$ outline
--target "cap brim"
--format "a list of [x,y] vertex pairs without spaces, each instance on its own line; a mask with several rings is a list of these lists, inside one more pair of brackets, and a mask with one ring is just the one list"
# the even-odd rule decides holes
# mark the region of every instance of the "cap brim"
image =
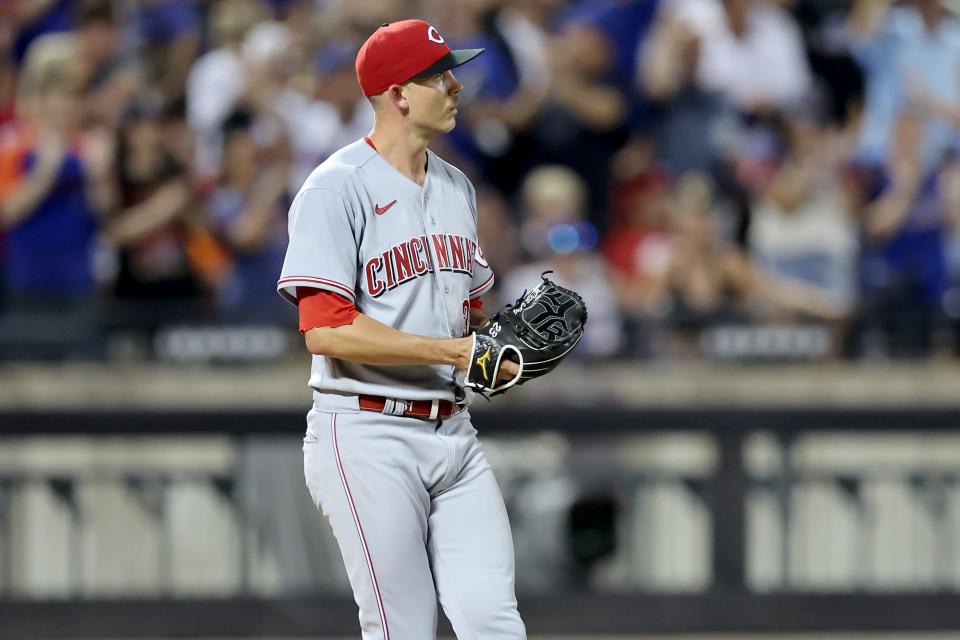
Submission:
[[427,68],[414,76],[410,80],[432,76],[460,66],[473,59],[485,51],[482,47],[475,49],[466,49],[452,50]]

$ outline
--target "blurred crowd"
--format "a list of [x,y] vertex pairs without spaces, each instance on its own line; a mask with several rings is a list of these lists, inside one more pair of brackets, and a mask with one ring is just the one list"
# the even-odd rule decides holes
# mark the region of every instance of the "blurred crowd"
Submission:
[[117,331],[152,333],[171,323],[293,324],[293,312],[274,292],[286,242],[286,208],[307,174],[333,152],[369,132],[373,113],[357,87],[353,61],[360,44],[380,23],[419,16],[435,24],[452,47],[485,47],[485,54],[455,72],[465,85],[457,129],[434,144],[435,151],[467,172],[477,187],[481,246],[499,276],[492,305],[513,299],[545,270],[584,294],[591,315],[581,352],[585,357],[702,358],[707,333],[723,327],[817,327],[828,340],[818,356],[920,358],[960,353],[960,2],[945,0],[10,0],[0,5],[0,339],[17,318],[35,332],[74,332],[90,345]]

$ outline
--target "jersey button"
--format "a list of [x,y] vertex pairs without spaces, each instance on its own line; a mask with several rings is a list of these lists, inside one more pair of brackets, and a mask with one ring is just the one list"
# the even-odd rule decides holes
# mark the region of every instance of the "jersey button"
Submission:
[[435,218],[431,216],[430,220],[431,222],[431,224],[436,224]]
[[450,292],[450,287],[448,286],[444,286],[444,292],[445,294],[449,294]]

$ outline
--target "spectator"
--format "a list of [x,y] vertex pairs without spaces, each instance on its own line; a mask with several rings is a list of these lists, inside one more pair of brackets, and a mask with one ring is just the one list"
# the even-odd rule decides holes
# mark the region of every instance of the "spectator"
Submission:
[[327,143],[328,146],[320,162],[334,149],[360,138],[373,128],[373,113],[369,101],[355,92],[356,78],[353,62],[354,58],[351,50],[347,50],[342,47],[327,47],[318,54],[315,67],[319,83],[315,96],[336,116],[331,138]]
[[605,266],[599,256],[592,252],[597,242],[597,231],[587,222],[584,212],[588,196],[586,185],[572,170],[559,166],[542,166],[530,173],[523,184],[524,221],[521,233],[524,245],[534,261],[511,272],[506,277],[502,291],[504,298],[511,301],[539,281],[540,273],[551,270],[555,281],[582,294],[590,315],[579,351],[589,357],[610,357],[617,353],[623,341],[622,323],[617,303],[617,295],[608,280]]
[[560,13],[559,21],[564,22],[573,20],[594,26],[603,33],[608,43],[613,63],[613,75],[628,104],[628,123],[631,130],[647,130],[653,123],[654,111],[645,96],[633,90],[637,75],[638,51],[649,36],[660,6],[670,0],[595,0],[591,2],[572,3]]
[[515,193],[531,162],[522,139],[546,98],[550,74],[548,62],[548,26],[551,16],[549,4],[533,0],[493,3],[483,11],[454,11],[447,5],[448,17],[461,16],[454,24],[459,28],[448,35],[458,47],[484,47],[486,52],[464,71],[470,74],[464,87],[470,86],[469,93],[461,95],[464,117],[456,129],[447,136],[457,153],[464,157],[462,164],[473,163],[484,177],[511,195]]
[[570,22],[550,43],[547,56],[551,66],[545,101],[531,124],[524,143],[529,152],[537,155],[536,162],[555,163],[570,167],[585,180],[588,189],[587,218],[601,229],[606,226],[607,199],[611,158],[626,140],[626,126],[629,105],[624,95],[618,90],[614,62],[607,39],[601,30],[587,23]]
[[612,198],[614,223],[603,244],[603,254],[608,264],[611,283],[618,294],[618,301],[626,320],[630,354],[649,355],[655,351],[659,338],[656,324],[661,324],[667,311],[659,286],[670,263],[673,241],[669,226],[670,204],[670,182],[665,172],[649,167],[639,173],[621,181],[616,187]]
[[161,98],[165,102],[174,102],[183,99],[188,73],[199,51],[202,36],[201,9],[197,0],[140,0],[132,16],[139,44]]
[[300,93],[287,86],[295,66],[291,58],[291,31],[281,23],[274,21],[264,21],[252,28],[245,37],[241,50],[245,79],[244,91],[237,103],[236,110],[247,110],[254,118],[253,132],[258,145],[262,152],[285,157],[289,156],[292,137],[303,135],[304,126],[298,129],[296,123],[285,119],[279,107],[283,100]]
[[595,0],[591,2],[573,3],[561,13],[560,20],[564,22],[575,21],[595,26],[603,32],[609,43],[614,62],[615,73],[622,88],[627,91],[636,75],[637,51],[652,25],[660,5],[670,0]]
[[146,105],[139,105],[125,115],[120,129],[117,157],[121,209],[107,223],[107,235],[119,251],[119,267],[114,288],[115,299],[125,303],[134,325],[151,331],[164,322],[195,318],[200,314],[201,282],[193,271],[187,250],[190,238],[193,195],[186,168],[179,164],[163,143],[163,123],[158,110]]
[[790,123],[789,152],[758,200],[751,222],[749,243],[752,258],[760,267],[777,276],[794,279],[821,289],[835,301],[839,310],[851,311],[855,303],[856,265],[858,246],[857,230],[852,210],[853,198],[848,181],[844,180],[845,163],[850,145],[842,132],[827,128],[812,119],[796,119]]
[[487,14],[480,10],[486,3],[461,8],[445,3],[445,23],[453,25],[446,37],[461,47],[483,47],[488,51],[466,72],[465,85],[471,88],[463,96],[466,127],[450,135],[457,151],[481,166],[482,173],[513,195],[524,175],[539,164],[559,164],[571,167],[586,180],[589,196],[587,214],[595,224],[604,225],[610,159],[625,137],[628,102],[618,83],[617,70],[606,34],[596,25],[579,16],[560,25],[558,33],[551,33],[556,7],[549,3],[531,1],[489,10]]
[[[855,53],[864,70],[866,79],[866,96],[859,151],[861,159],[871,164],[882,164],[889,155],[888,145],[893,141],[893,125],[898,113],[906,102],[921,99],[931,100],[954,110],[960,108],[960,21],[948,14],[940,0],[916,0],[891,8],[892,0],[856,0],[851,13],[851,25],[857,37]],[[941,117],[934,117],[925,122],[921,151],[922,168],[927,172],[939,162],[945,150],[957,145],[956,131]]]
[[53,34],[36,39],[27,54],[18,87],[19,119],[4,130],[0,154],[0,221],[7,230],[7,286],[14,303],[21,306],[67,307],[72,303],[87,305],[94,291],[92,263],[98,208],[108,206],[108,195],[105,185],[110,163],[92,138],[83,136],[80,127],[83,111],[77,62],[78,45],[73,35]]
[[651,168],[619,184],[614,198],[616,222],[604,241],[603,253],[610,267],[611,279],[620,296],[620,305],[630,316],[637,317],[657,314],[656,284],[663,278],[663,270],[669,265],[672,242],[669,226],[670,210],[670,182],[665,173]]
[[639,90],[662,107],[655,131],[658,158],[675,176],[691,171],[704,171],[717,174],[724,154],[723,141],[730,137],[729,131],[736,122],[722,96],[701,86],[697,79],[697,71],[703,48],[700,40],[689,25],[662,7],[649,41],[641,47],[639,71]]
[[948,215],[956,209],[949,204],[954,195],[946,188],[941,166],[925,171],[921,158],[924,121],[917,113],[907,110],[900,113],[895,121],[888,170],[880,178],[880,195],[866,207],[863,214],[864,244],[862,267],[865,300],[864,321],[878,321],[889,340],[889,350],[893,355],[910,357],[927,355],[933,346],[931,340],[934,330],[942,319],[944,298],[950,284],[945,247],[950,220]]
[[221,0],[212,6],[210,13],[210,28],[216,48],[200,56],[194,63],[187,77],[186,94],[188,121],[196,136],[196,167],[200,176],[215,177],[219,171],[221,146],[219,137],[224,121],[235,108],[245,92],[245,70],[241,48],[246,35],[266,14],[266,8],[256,0]]
[[285,194],[287,184],[283,165],[260,156],[252,133],[253,120],[246,112],[237,112],[228,119],[224,129],[224,170],[218,186],[207,203],[207,215],[214,233],[230,250],[233,257],[231,274],[220,284],[219,301],[225,312],[224,317],[234,320],[275,320],[286,317],[287,305],[275,293],[276,275],[281,269],[286,245]]
[[[659,163],[674,176],[681,176],[691,171],[708,174],[718,186],[718,197],[727,200],[736,219],[738,241],[744,242],[751,212],[748,191],[739,179],[744,177],[743,166],[756,165],[757,158],[745,158],[747,150],[755,151],[759,147],[763,148],[766,130],[760,122],[755,123],[753,139],[761,141],[761,145],[743,145],[750,135],[732,101],[718,89],[703,82],[699,75],[702,57],[709,54],[703,39],[694,28],[694,23],[678,10],[684,5],[661,5],[656,25],[646,45],[641,48],[639,88],[661,108],[653,134]],[[699,5],[689,3],[688,10]]]
[[721,240],[717,229],[713,206],[711,185],[705,176],[691,173],[677,181],[672,198],[670,232],[673,239],[668,264],[659,271],[661,278],[659,285],[660,295],[665,298],[660,304],[669,309],[671,323],[688,342],[681,345],[684,350],[689,349],[695,342],[701,330],[714,323],[742,322],[746,320],[745,298],[749,287],[745,261],[739,250]]
[[84,0],[79,7],[76,34],[80,47],[80,59],[84,74],[84,84],[87,106],[87,118],[95,124],[116,129],[121,116],[129,107],[137,95],[145,90],[138,67],[120,48],[120,35],[111,0]]
[[797,17],[802,29],[812,73],[818,81],[818,89],[824,89],[829,121],[835,125],[847,125],[861,109],[863,104],[864,80],[862,70],[853,57],[853,36],[847,25],[848,7],[833,0],[798,0],[794,4]]
[[266,21],[250,31],[243,48],[249,76],[246,101],[255,110],[261,134],[257,142],[262,146],[267,142],[262,134],[267,128],[264,122],[281,129],[274,142],[278,153],[291,153],[293,162],[288,175],[288,193],[293,197],[309,173],[333,151],[364,136],[373,126],[373,113],[371,103],[358,92],[354,64],[355,53],[344,51],[340,45],[331,44],[316,56],[308,52],[310,79],[294,78],[293,73],[298,67],[293,48],[295,32],[278,23]]
[[843,318],[843,311],[820,288],[811,286],[799,280],[770,273],[752,262],[739,248],[723,240],[718,230],[718,219],[713,210],[713,187],[705,175],[687,174],[675,185],[671,210],[672,248],[668,265],[663,269],[659,289],[664,300],[661,304],[670,309],[670,320],[680,333],[679,353],[687,353],[694,349],[699,332],[713,324],[750,322],[751,318],[802,317],[835,320]]
[[60,33],[69,31],[74,27],[73,0],[36,0],[27,2],[13,2],[10,17],[16,32],[14,44],[14,58],[19,62],[23,61],[30,46],[34,40],[45,34]]
[[[696,42],[696,84],[704,90],[722,95],[744,112],[762,112],[790,106],[803,97],[810,88],[810,74],[799,29],[791,17],[770,0],[676,0],[662,6],[662,29],[675,33],[674,38],[685,48],[687,40]],[[662,93],[672,81],[664,66],[652,80],[657,93]],[[657,57],[661,40],[655,38],[646,52]]]

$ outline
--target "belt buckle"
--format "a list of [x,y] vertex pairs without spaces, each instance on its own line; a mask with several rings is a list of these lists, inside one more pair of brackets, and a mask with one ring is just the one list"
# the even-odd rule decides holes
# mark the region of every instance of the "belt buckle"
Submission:
[[389,415],[401,416],[406,415],[411,406],[409,402],[404,400],[389,398],[384,398],[384,406],[382,413]]

